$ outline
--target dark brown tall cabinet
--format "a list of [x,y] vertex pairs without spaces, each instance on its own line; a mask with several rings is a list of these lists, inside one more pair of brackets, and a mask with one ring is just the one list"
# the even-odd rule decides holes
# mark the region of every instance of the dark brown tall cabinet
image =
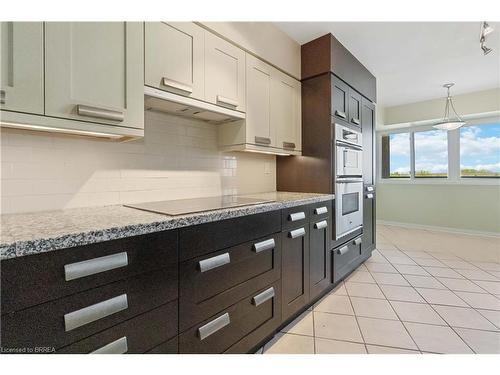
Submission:
[[[318,270],[329,263],[329,268],[324,267],[330,274],[330,282],[337,282],[370,256],[375,246],[375,149],[374,144],[375,128],[376,79],[333,35],[329,34],[302,45],[302,157],[277,157],[277,189],[281,191],[315,192],[320,193],[336,193],[335,188],[335,123],[362,132],[363,202],[363,229],[359,229],[338,240],[335,231],[335,203],[332,212],[332,225],[328,232],[330,250],[326,257],[310,252],[309,262]],[[320,241],[319,234],[310,229],[311,241]],[[310,272],[310,285],[313,285],[313,273]],[[313,233],[318,237],[313,239]]]

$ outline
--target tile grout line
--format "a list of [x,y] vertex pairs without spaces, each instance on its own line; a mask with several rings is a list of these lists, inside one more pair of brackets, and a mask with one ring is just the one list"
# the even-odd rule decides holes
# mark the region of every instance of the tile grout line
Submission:
[[362,338],[366,353],[369,354],[368,351],[367,345],[361,328],[359,324],[359,322],[357,316],[356,317],[356,312],[352,303],[351,297],[348,290],[346,284],[345,286],[345,281],[343,281],[344,286],[346,291],[349,302],[353,311],[354,317],[356,321],[357,326],[360,333],[361,337]]

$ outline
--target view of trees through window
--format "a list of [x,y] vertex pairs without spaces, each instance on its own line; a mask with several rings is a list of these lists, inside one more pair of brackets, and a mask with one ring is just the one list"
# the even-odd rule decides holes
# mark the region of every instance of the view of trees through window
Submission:
[[462,127],[460,130],[460,172],[462,177],[500,177],[500,124],[495,123],[491,124],[486,124]]
[[383,154],[383,170],[382,172],[383,178],[409,178],[411,169],[410,167],[411,163],[410,152],[410,133],[397,133],[396,134],[392,134],[383,137],[383,142],[382,146]]

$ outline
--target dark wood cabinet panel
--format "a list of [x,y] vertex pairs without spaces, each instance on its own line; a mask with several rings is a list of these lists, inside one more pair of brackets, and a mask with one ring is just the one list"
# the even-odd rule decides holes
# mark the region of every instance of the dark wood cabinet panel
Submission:
[[330,248],[331,238],[331,220],[328,215],[326,218],[318,219],[311,221],[309,234],[310,238],[309,244],[310,272],[309,278],[310,290],[310,299],[312,300],[317,297],[330,286],[332,281],[331,272]]
[[177,354],[178,352],[178,337],[175,337],[161,344],[146,352],[145,354]]
[[361,127],[362,111],[362,96],[351,88],[349,91],[349,111],[348,122],[356,126]]
[[336,283],[341,280],[359,265],[362,259],[361,245],[362,241],[361,237],[358,237],[353,240],[351,240],[344,244],[333,250],[333,282]]
[[363,234],[362,251],[364,256],[370,256],[376,245],[376,232],[375,228],[376,224],[376,212],[375,165],[375,127],[376,121],[375,108],[374,104],[364,98],[362,101],[362,123],[363,145],[363,176],[364,188],[363,211]]
[[331,98],[331,114],[334,118],[339,119],[343,121],[349,122],[350,120],[349,108],[350,108],[349,86],[345,83],[336,77],[332,75]]
[[306,205],[301,206],[293,207],[282,210],[282,230],[293,228],[306,225],[309,220],[310,211],[310,207]]

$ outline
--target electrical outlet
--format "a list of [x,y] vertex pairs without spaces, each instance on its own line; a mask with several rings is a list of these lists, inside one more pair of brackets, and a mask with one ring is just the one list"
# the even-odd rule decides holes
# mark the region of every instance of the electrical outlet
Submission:
[[265,162],[264,165],[264,174],[271,174],[271,163],[269,162]]

